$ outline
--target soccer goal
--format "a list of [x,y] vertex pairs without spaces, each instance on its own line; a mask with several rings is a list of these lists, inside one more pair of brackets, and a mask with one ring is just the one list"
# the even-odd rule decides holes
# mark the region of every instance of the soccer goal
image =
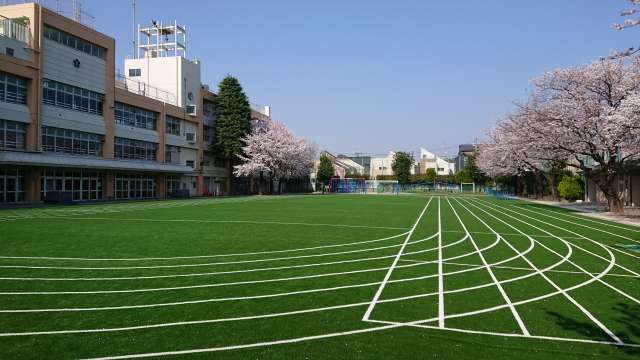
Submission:
[[332,178],[330,184],[330,192],[335,193],[366,193],[367,189],[366,187],[365,180],[361,178],[348,178],[344,179],[338,178]]
[[396,180],[367,180],[366,185],[367,193],[380,194],[396,194],[396,195],[400,193],[400,183]]
[[460,187],[460,191],[464,193],[465,192],[469,192],[474,193],[476,192],[476,188],[475,183],[461,183]]

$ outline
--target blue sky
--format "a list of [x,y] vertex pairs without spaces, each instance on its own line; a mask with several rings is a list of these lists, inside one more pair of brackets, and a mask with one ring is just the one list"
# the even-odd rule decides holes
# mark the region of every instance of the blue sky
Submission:
[[[585,63],[618,49],[640,44],[640,28],[618,32],[608,26],[619,19],[618,12],[628,6],[626,0],[488,0],[482,1],[386,0],[314,1],[286,0],[254,1],[232,0],[138,0],[138,21],[146,25],[153,19],[177,22],[188,25],[189,58],[197,58],[203,61],[203,81],[216,90],[219,81],[228,73],[238,77],[252,103],[271,105],[276,119],[284,122],[296,133],[333,152],[354,152],[383,153],[389,150],[417,150],[421,145],[441,154],[453,154],[457,145],[481,137],[494,121],[512,109],[513,101],[525,98],[530,79],[554,68]],[[119,61],[131,53],[131,0],[97,1],[85,0],[83,9],[94,15],[96,28],[116,38]]]

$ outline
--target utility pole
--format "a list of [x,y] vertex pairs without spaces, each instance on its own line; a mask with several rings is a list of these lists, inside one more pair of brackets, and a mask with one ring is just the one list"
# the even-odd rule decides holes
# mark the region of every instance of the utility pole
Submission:
[[132,12],[133,16],[132,31],[132,55],[134,59],[137,59],[136,38],[136,1],[132,0]]

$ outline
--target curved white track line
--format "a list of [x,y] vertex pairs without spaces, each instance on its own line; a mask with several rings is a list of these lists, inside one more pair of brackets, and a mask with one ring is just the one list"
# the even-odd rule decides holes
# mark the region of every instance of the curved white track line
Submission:
[[546,214],[542,212],[532,210],[521,207],[524,210],[530,212],[547,217],[550,217],[557,220],[586,228],[610,235],[640,244],[640,241],[626,236],[614,233],[594,227],[576,222],[563,219]]
[[[59,309],[43,309],[46,311],[90,311],[133,308],[166,306],[165,304],[148,304],[146,305],[135,305],[116,307],[92,308],[78,308],[73,310]],[[304,276],[296,278],[272,279],[271,282],[276,280],[283,281],[294,280],[339,275],[376,271],[389,270],[385,267],[383,268],[359,270],[339,273],[323,274]],[[166,303],[167,306],[171,306],[202,302],[223,301],[230,299],[238,300],[238,298],[218,298],[214,299],[209,299],[190,301],[171,303]],[[388,283],[397,283],[422,280],[438,276],[435,274],[417,277],[392,280]],[[442,274],[446,276],[454,275],[480,270],[485,266],[478,266],[473,268],[458,270]],[[455,289],[444,292],[446,293],[454,293],[464,291],[468,289],[472,290],[495,285],[493,282],[469,288]],[[498,266],[502,264],[507,263],[521,256],[517,255],[489,264],[489,266]],[[538,274],[532,273],[501,281],[500,284],[520,280]],[[549,271],[562,264],[571,254],[570,251],[563,259],[541,271],[545,272]],[[23,312],[39,312],[39,309],[18,309],[14,310],[0,310],[0,313]],[[413,296],[408,297],[378,301],[381,302],[398,301],[413,298]],[[413,267],[423,265],[423,263],[418,264],[402,265],[398,265],[397,268]],[[367,286],[362,284],[357,284],[340,287],[343,288]],[[263,297],[259,295],[257,296],[248,296],[241,298],[244,300]],[[522,253],[528,254],[533,248],[533,243],[530,242],[529,248]],[[307,291],[284,293],[287,295],[292,295],[298,293],[304,293]],[[257,280],[253,282],[263,282],[266,280]],[[426,294],[429,296],[437,294]],[[381,283],[371,283],[375,285]],[[418,297],[423,297],[423,294]]]
[[[616,260],[614,254],[601,244],[594,242],[597,244],[609,254],[609,260],[597,254],[582,248],[552,234],[546,230],[542,230],[558,239],[575,247],[593,256],[595,256],[609,262],[612,266],[616,265]],[[640,304],[640,300],[632,296],[610,284],[601,279],[597,281],[621,295],[639,304]],[[505,208],[504,209],[521,215],[547,225],[552,226],[571,232],[571,231],[554,225],[550,223],[521,214],[509,209]],[[586,275],[593,277],[595,276],[577,264],[570,260],[568,262]],[[535,228],[541,230],[540,228],[522,220],[517,220]],[[557,255],[557,253],[543,244],[540,245]],[[493,210],[511,217],[515,219],[516,218],[498,210]],[[585,239],[590,240],[586,236]],[[490,207],[487,204],[486,207]]]
[[[618,343],[624,343],[619,337],[576,300],[568,294],[567,289],[563,289],[538,269],[537,266],[525,257],[522,257],[528,264],[540,274],[544,279],[567,299],[572,303],[586,316],[614,341]],[[596,276],[591,275],[593,278],[580,284],[584,286],[592,282],[597,281],[608,273],[613,267],[615,263],[615,258],[611,258],[607,267],[603,272]],[[524,233],[512,225],[476,205],[477,200],[465,200],[466,203],[470,204],[476,208],[523,234]],[[496,209],[485,205],[485,207],[491,208],[495,211],[540,230],[540,228],[521,220]],[[534,241],[548,250],[559,256],[559,254],[538,241],[534,239]],[[569,243],[566,240],[560,239],[566,246],[570,247]],[[515,251],[517,251],[508,241],[507,244]],[[577,267],[578,266],[569,259],[568,262]]]
[[[431,197],[418,216],[411,229],[408,233],[405,240],[400,248],[393,261],[386,273],[384,278],[380,284],[363,317],[363,321],[369,318],[369,317],[386,284],[389,280],[394,268],[396,267],[403,252],[416,228],[432,201],[434,197]],[[438,236],[440,236],[440,231],[438,231]]]
[[[591,218],[586,215],[577,216],[570,213],[566,213],[544,208],[540,207],[536,207],[537,209],[548,212],[562,215],[580,220],[583,220],[589,222],[616,228],[633,232],[637,232],[640,233],[640,229],[634,228],[638,226],[630,225],[624,226],[611,223],[609,221],[602,219],[597,220],[593,218]],[[513,205],[512,206],[520,207],[522,206]]]
[[519,326],[522,333],[527,336],[530,334],[518,312],[512,302],[510,298],[503,288],[493,272],[490,266],[483,255],[479,250],[478,246],[466,227],[463,222],[458,213],[455,209],[447,197],[447,202],[453,211],[456,217],[460,223],[464,230],[466,234],[468,234],[473,246],[478,252],[478,254],[482,262],[494,283],[502,296],[504,300],[509,306],[511,312],[514,318]]
[[[0,268],[27,269],[44,269],[67,270],[126,270],[149,269],[174,268],[202,267],[209,266],[256,263],[276,261],[311,258],[318,257],[332,256],[348,254],[364,252],[379,250],[402,246],[399,244],[393,245],[355,250],[330,253],[324,253],[308,255],[301,255],[284,257],[261,259],[245,260],[241,260],[221,262],[206,263],[188,264],[162,265],[136,266],[108,267],[76,267],[54,266],[42,266],[20,265],[0,265]],[[416,241],[414,243],[427,240],[429,238]]]
[[251,252],[240,253],[222,254],[208,255],[190,256],[168,257],[125,258],[88,258],[66,257],[39,257],[17,256],[0,256],[0,259],[19,259],[42,260],[61,260],[84,261],[140,261],[163,260],[193,259],[202,258],[227,257],[258,255],[293,252],[328,248],[349,246],[383,241],[405,236],[409,231],[400,234],[384,238],[354,242],[339,244],[301,248],[282,250],[269,251]]

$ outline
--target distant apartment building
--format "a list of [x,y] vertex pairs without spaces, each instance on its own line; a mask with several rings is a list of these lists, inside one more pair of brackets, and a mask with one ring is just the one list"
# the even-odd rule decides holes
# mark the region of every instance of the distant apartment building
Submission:
[[439,157],[433,153],[421,147],[420,152],[420,156],[418,160],[419,174],[425,174],[428,169],[434,169],[437,175],[450,175],[454,174],[455,170],[454,164],[444,159]]
[[464,169],[467,163],[469,158],[475,154],[475,145],[471,144],[463,144],[459,146],[458,154],[455,159],[455,171],[456,173]]
[[[125,60],[124,74],[117,73],[115,66],[115,39],[34,3],[0,6],[0,203],[40,202],[55,193],[64,193],[76,201],[159,198],[178,192],[196,196],[221,192],[227,176],[222,159],[215,157],[209,150],[213,137],[216,96],[201,80],[201,62],[186,58],[185,28],[175,23],[166,24],[154,23],[150,28],[141,28],[136,57]],[[270,118],[270,108],[252,106],[253,118]]]

